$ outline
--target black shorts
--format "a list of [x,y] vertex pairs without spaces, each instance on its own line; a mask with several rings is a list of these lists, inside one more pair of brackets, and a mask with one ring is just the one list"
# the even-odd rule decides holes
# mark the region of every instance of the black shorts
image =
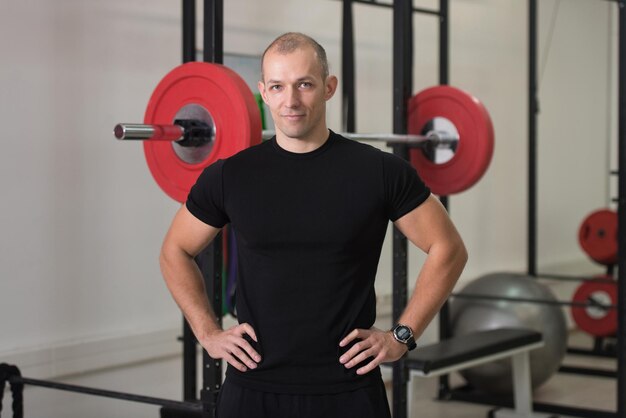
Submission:
[[247,389],[231,382],[227,378],[221,388],[217,404],[216,418],[361,418],[391,418],[388,401],[384,384],[381,379],[379,384],[344,393],[316,395],[284,394],[271,393]]

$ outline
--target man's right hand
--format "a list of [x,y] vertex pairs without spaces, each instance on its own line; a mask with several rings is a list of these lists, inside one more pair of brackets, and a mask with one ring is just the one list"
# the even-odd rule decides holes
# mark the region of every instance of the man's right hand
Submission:
[[256,342],[258,342],[254,329],[248,323],[244,323],[225,330],[218,330],[206,336],[201,343],[211,358],[217,359],[223,359],[238,370],[244,372],[249,369],[255,369],[261,360],[260,354],[256,352],[250,344],[244,337],[246,334]]

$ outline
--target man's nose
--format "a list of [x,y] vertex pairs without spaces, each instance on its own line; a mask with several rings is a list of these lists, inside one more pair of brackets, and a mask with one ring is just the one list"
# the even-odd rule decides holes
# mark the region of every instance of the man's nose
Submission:
[[287,89],[286,107],[292,107],[290,108],[298,107],[300,103],[299,91],[295,88],[291,87]]

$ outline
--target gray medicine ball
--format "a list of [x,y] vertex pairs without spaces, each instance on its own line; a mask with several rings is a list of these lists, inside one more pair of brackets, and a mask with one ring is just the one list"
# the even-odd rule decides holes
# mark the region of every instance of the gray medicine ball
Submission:
[[[532,386],[536,388],[547,380],[558,370],[566,351],[567,335],[565,316],[560,306],[523,302],[453,298],[450,305],[452,333],[456,336],[464,335],[477,331],[507,327],[511,328],[528,328],[541,332],[545,343],[544,347],[531,351],[530,355]],[[480,294],[492,296],[515,297],[548,300],[557,300],[549,288],[531,277],[512,273],[495,273],[484,276],[469,283],[460,293],[465,294]],[[508,358],[461,371],[462,376],[475,388],[488,393],[499,395],[512,393],[512,360]]]

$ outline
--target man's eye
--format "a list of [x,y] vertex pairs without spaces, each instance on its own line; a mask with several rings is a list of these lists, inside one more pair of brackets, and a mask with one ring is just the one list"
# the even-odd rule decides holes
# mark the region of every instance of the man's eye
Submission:
[[306,88],[310,88],[312,85],[312,83],[308,82],[302,82],[301,84],[300,82],[300,87]]
[[278,85],[273,85],[268,89],[273,90],[279,90],[280,88],[280,86]]

